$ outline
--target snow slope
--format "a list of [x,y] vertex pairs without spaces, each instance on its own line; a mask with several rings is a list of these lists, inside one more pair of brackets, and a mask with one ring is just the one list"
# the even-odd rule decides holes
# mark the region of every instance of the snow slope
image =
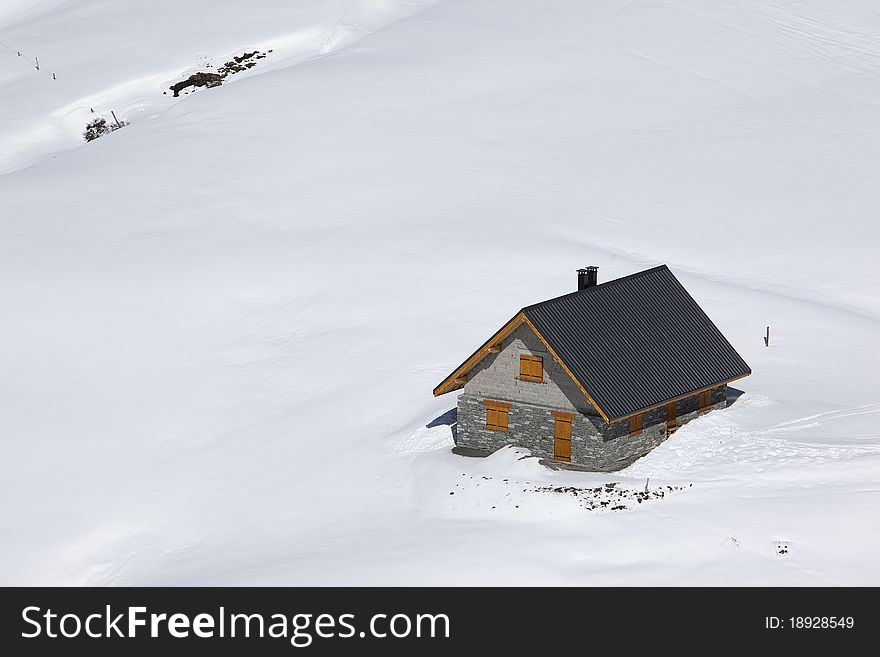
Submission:
[[[0,46],[0,415],[3,456],[0,474],[0,584],[879,584],[880,450],[877,337],[880,309],[876,261],[880,155],[880,15],[868,4],[803,1],[445,0],[434,3],[375,0],[328,2],[6,2],[0,12],[0,43],[41,59],[41,72]],[[576,267],[596,263],[603,281],[663,262],[670,266],[753,368],[735,405],[697,419],[627,470],[610,475],[551,472],[515,449],[481,460],[452,455],[450,428],[430,421],[454,406],[454,397],[431,398],[431,388],[521,306],[574,289]],[[221,87],[174,99],[161,91],[204,65],[252,48],[273,49],[271,56]],[[685,488],[623,510],[585,509],[579,496],[536,489],[557,487],[641,489]],[[101,116],[114,109],[132,125],[87,145],[78,138],[92,108]]]

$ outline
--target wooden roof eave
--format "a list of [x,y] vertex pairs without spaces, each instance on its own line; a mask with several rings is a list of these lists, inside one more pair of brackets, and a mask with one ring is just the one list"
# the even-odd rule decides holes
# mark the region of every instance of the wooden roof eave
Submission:
[[527,324],[552,356],[566,372],[606,423],[614,423],[629,419],[634,416],[687,398],[705,391],[751,375],[751,368],[745,373],[716,383],[637,410],[618,417],[610,418],[595,401],[576,377],[536,327],[528,318],[523,309],[513,317],[433,390],[433,395],[437,396],[463,388],[466,382],[466,375],[484,358],[490,353],[490,349],[501,342],[522,324]]
[[489,349],[502,341],[520,325],[525,321],[525,315],[520,311],[506,323],[491,337],[437,386],[433,389],[433,395],[437,396],[463,388],[464,383],[457,383],[458,380],[463,378],[484,358],[489,354]]
[[437,396],[460,389],[466,384],[461,382],[472,369],[484,358],[489,354],[490,348],[501,342],[522,324],[526,324],[575,383],[580,390],[597,411],[606,423],[609,422],[609,418],[584,388],[581,382],[577,379],[540,332],[528,318],[525,313],[521,310],[434,389],[433,394]]
[[614,423],[629,419],[637,415],[669,405],[669,404],[683,400],[698,394],[746,377],[752,374],[751,368],[746,373],[694,390],[656,404],[628,413],[628,414],[613,418],[609,421]]

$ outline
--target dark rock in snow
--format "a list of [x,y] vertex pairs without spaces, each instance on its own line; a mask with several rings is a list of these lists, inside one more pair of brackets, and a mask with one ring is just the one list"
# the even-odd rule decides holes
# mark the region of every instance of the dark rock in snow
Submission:
[[173,92],[174,97],[178,97],[183,89],[190,87],[207,87],[209,88],[218,86],[222,83],[224,75],[213,73],[199,72],[192,75],[188,78],[169,87]]

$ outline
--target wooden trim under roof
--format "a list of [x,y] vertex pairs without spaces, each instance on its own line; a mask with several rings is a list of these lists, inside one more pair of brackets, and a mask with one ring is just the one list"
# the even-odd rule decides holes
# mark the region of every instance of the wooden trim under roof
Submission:
[[606,423],[609,419],[575,377],[570,370],[561,360],[553,349],[529,320],[523,312],[519,312],[434,389],[433,394],[437,396],[459,389],[466,383],[466,375],[484,358],[491,352],[491,348],[499,344],[521,325],[526,323],[552,356],[572,379],[587,399],[596,409]]
[[525,307],[521,310],[564,360],[565,364],[596,400],[609,418],[617,420],[678,397],[749,374],[749,367],[695,300],[666,266],[660,266]]
[[[462,388],[467,380],[466,374],[491,352],[491,348],[504,340],[518,327],[523,324],[527,325],[544,345],[557,363],[562,367],[589,401],[596,409],[606,423],[612,422],[590,395],[541,334],[523,312],[519,312],[433,390],[433,395],[438,396]],[[747,373],[698,389],[641,409],[621,417],[614,418],[613,423],[626,420],[635,415],[642,413],[679,401],[750,375],[751,369]]]
[[[433,392],[435,397],[461,388],[466,381],[466,374],[490,353],[492,347],[500,343],[524,321],[524,315],[520,312],[511,319],[436,387]],[[462,382],[458,383],[461,378]]]
[[613,420],[615,423],[621,421],[626,420],[636,415],[680,401],[696,395],[703,392],[725,385],[733,381],[750,376],[751,370],[749,372],[706,387],[694,390],[689,392],[653,405],[644,408]]

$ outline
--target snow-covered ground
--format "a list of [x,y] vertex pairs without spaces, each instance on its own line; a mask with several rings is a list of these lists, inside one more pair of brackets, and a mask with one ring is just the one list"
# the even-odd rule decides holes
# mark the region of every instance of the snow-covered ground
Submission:
[[[0,12],[0,584],[880,584],[880,398],[878,225],[880,152],[880,13],[868,2],[721,0],[439,0],[188,1],[5,0]],[[754,369],[734,406],[699,418],[624,472],[609,474],[553,472],[513,448],[479,460],[452,455],[450,427],[430,422],[454,406],[454,397],[432,398],[432,387],[521,306],[575,289],[575,268],[596,263],[603,281],[666,262]],[[273,53],[216,88],[173,99],[167,86],[253,48]],[[114,111],[131,125],[87,145],[79,137],[86,122]],[[634,501],[646,481],[665,496]]]

